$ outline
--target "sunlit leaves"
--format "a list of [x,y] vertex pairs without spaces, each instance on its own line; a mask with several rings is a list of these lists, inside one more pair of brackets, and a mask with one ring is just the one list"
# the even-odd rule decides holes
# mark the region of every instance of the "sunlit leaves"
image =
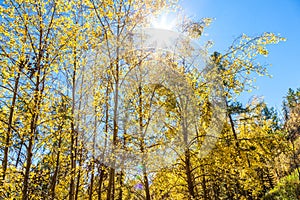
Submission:
[[[194,56],[188,39],[179,51],[183,56],[173,55],[169,52],[137,48],[133,46],[132,34],[144,27],[149,27],[151,18],[178,9],[178,1],[144,1],[140,0],[118,1],[87,1],[18,0],[3,2],[0,7],[0,124],[1,160],[4,167],[3,154],[7,152],[7,170],[1,169],[1,178],[6,175],[0,184],[1,192],[0,196],[9,199],[16,198],[39,199],[44,198],[63,199],[67,198],[90,199],[102,199],[111,194],[110,187],[114,190],[115,198],[124,199],[146,199],[146,182],[152,199],[189,199],[194,193],[194,198],[206,198],[213,197],[232,199],[258,198],[265,190],[270,188],[277,172],[272,167],[281,161],[289,162],[283,155],[290,148],[278,126],[274,128],[274,116],[267,116],[263,104],[253,103],[235,115],[233,127],[227,121],[216,144],[207,158],[199,158],[199,152],[212,118],[212,106],[209,96],[213,93],[212,80],[220,80],[224,88],[224,95],[229,101],[246,89],[253,79],[248,76],[252,74],[267,75],[266,67],[258,62],[258,56],[268,56],[267,44],[276,44],[284,39],[272,33],[265,33],[258,37],[240,36],[225,53],[214,52],[208,62],[211,66],[210,71],[204,75],[197,67],[191,68],[187,66],[186,58]],[[184,17],[183,24],[177,28],[186,38],[202,39],[203,29],[211,23],[212,18],[204,18],[197,22]],[[291,135],[297,130],[298,117],[298,106],[289,112],[289,120],[286,124],[293,140],[298,134]],[[184,121],[192,124],[193,139],[182,148]],[[119,172],[112,173],[112,161],[119,153],[111,149],[134,155],[132,159],[117,160]],[[200,55],[208,55],[209,49],[205,49]],[[234,137],[232,128],[235,128],[238,136]],[[286,172],[287,168],[282,167],[278,172]],[[189,105],[190,109],[185,109],[185,102]],[[288,104],[295,105],[294,101],[290,100]],[[174,144],[179,141],[168,150],[170,143]]]

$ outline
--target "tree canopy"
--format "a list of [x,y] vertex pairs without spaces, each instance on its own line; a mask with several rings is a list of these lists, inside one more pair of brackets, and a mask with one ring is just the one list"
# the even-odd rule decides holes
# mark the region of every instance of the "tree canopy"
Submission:
[[[164,199],[252,199],[299,198],[299,181],[300,89],[289,90],[283,104],[284,118],[260,99],[253,99],[247,106],[235,101],[236,97],[251,88],[254,74],[267,75],[268,66],[260,64],[259,57],[268,55],[268,45],[276,44],[285,39],[273,33],[266,32],[253,37],[243,34],[234,40],[228,50],[211,53],[209,40],[203,47],[198,44],[206,27],[213,21],[209,17],[197,21],[185,16],[176,0],[104,0],[74,0],[70,1],[52,0],[5,0],[0,3],[0,163],[0,199],[70,199],[108,200],[139,199],[153,200]],[[158,19],[168,13],[175,15],[171,30],[153,26],[153,19]]]

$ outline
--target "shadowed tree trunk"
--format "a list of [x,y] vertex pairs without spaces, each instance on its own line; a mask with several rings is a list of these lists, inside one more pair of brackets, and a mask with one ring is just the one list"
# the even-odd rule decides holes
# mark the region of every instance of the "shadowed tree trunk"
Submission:
[[[3,182],[5,179],[8,162],[8,158],[10,143],[10,139],[13,123],[13,118],[15,106],[18,89],[20,76],[20,72],[19,71],[15,80],[14,90],[13,91],[13,96],[12,100],[7,124],[8,126],[6,135],[5,140],[4,156],[2,164],[3,170]],[[20,66],[19,69],[20,70],[25,66]]]

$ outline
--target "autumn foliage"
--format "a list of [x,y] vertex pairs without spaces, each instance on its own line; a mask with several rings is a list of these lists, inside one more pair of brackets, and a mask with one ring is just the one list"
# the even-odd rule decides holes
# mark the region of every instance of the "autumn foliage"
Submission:
[[[199,63],[190,62],[195,55],[192,43],[201,40],[201,34],[212,21],[208,17],[196,22],[182,15],[175,28],[185,39],[176,53],[156,48],[137,48],[137,40],[141,46],[146,28],[151,28],[151,20],[168,12],[180,13],[178,2],[171,0],[80,0],[65,1],[57,0],[5,0],[0,3],[0,160],[0,199],[70,199],[108,200],[137,199],[156,200],[163,199],[256,199],[281,197],[291,192],[294,199],[299,198],[299,156],[300,90],[290,90],[284,104],[284,118],[258,98],[245,105],[235,102],[235,97],[252,88],[253,74],[268,75],[266,66],[260,64],[257,59],[268,54],[267,46],[285,40],[272,33],[265,33],[252,38],[242,33],[224,53],[210,52],[208,44],[196,53],[205,59],[205,70],[200,70]],[[214,104],[221,102],[212,100],[213,95],[224,102],[222,119],[217,134],[210,135],[209,128],[214,121]],[[213,138],[213,146],[204,150],[203,145],[208,137]],[[216,95],[216,85],[220,86]]]

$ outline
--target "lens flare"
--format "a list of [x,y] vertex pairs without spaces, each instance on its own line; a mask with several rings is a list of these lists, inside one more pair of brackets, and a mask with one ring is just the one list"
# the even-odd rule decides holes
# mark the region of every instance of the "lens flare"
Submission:
[[161,15],[161,16],[157,18],[153,18],[151,21],[151,27],[153,28],[166,30],[170,30],[174,29],[174,28],[176,25],[176,18],[169,15]]

